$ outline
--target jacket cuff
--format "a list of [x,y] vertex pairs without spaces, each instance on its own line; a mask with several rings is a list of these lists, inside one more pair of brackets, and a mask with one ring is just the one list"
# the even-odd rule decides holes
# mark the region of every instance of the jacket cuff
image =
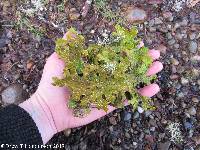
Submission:
[[36,144],[41,145],[43,144],[42,139],[42,138],[37,127],[35,123],[31,117],[25,110],[20,107],[16,105],[10,105],[6,107],[1,109],[0,110],[0,143],[3,144]]

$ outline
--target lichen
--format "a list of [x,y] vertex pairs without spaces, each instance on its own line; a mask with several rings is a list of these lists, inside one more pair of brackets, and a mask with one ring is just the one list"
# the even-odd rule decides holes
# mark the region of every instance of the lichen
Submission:
[[183,142],[183,138],[182,133],[180,129],[180,124],[178,123],[173,122],[171,123],[170,124],[167,128],[169,131],[171,135],[170,140],[171,141],[175,143],[179,143]]
[[[150,104],[150,98],[139,95],[136,87],[141,84],[148,84],[156,77],[147,77],[146,73],[149,67],[152,63],[152,58],[148,54],[148,48],[144,47],[138,47],[140,41],[137,37],[137,29],[134,27],[130,29],[126,29],[116,24],[115,31],[108,37],[113,41],[108,44],[90,44],[86,46],[85,41],[83,36],[77,33],[75,29],[71,28],[66,35],[66,39],[58,39],[56,42],[56,52],[65,63],[65,67],[63,73],[64,77],[62,79],[55,77],[53,78],[55,86],[66,87],[70,90],[71,96],[67,106],[77,112],[81,112],[88,113],[91,108],[95,108],[102,109],[106,111],[108,110],[108,104],[117,107],[124,107],[124,100],[128,100],[129,103],[133,105],[133,108],[137,108],[140,101],[144,109],[153,108]],[[76,116],[79,113],[75,113]]]

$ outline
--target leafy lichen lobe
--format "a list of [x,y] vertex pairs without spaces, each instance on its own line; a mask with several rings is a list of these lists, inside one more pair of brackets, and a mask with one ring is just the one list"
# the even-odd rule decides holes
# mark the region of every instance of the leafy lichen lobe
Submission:
[[71,28],[64,39],[58,39],[56,42],[56,52],[65,63],[65,67],[63,72],[64,76],[62,79],[55,77],[54,80],[54,85],[69,88],[71,92],[71,96],[69,101],[68,106],[75,111],[80,110],[85,113],[88,113],[92,107],[108,111],[108,104],[117,107],[122,107],[125,99],[128,99],[128,102],[133,105],[133,109],[137,107],[140,101],[142,102],[143,108],[147,109],[151,107],[149,103],[151,99],[139,95],[136,87],[140,84],[149,84],[154,77],[147,77],[146,73],[152,62],[151,58],[148,54],[148,49],[145,47],[138,47],[140,41],[137,37],[137,30],[134,26],[132,29],[126,29],[116,24],[115,31],[110,36],[111,42],[108,44],[91,44],[88,46],[85,45],[85,41],[83,36],[77,33],[75,29]]

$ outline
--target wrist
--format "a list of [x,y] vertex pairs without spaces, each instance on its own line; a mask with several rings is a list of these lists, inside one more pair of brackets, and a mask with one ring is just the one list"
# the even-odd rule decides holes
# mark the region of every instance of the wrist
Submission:
[[51,112],[46,103],[42,99],[40,95],[36,92],[29,99],[24,102],[18,105],[22,108],[27,111],[32,118],[36,124],[40,133],[44,144],[46,144],[53,136],[53,135],[57,133],[56,125],[55,125],[53,117]]

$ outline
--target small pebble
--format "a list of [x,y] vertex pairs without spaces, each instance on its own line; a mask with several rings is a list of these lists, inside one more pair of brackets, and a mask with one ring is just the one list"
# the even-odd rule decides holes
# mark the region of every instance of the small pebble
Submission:
[[150,4],[162,4],[163,2],[163,0],[148,0],[146,1]]
[[8,43],[11,43],[7,41],[9,40],[7,39],[2,38],[1,40],[0,38],[0,48],[1,48],[5,47]]
[[161,44],[162,45],[157,46],[157,48],[156,49],[160,51],[162,54],[166,54],[167,48],[166,46]]
[[154,127],[157,126],[156,121],[155,119],[150,119],[149,122],[150,125]]
[[116,117],[110,117],[109,120],[110,124],[115,125],[117,124],[117,122],[115,118]]
[[163,23],[163,21],[159,18],[155,18],[154,21],[155,25],[158,25]]
[[167,39],[172,39],[173,38],[171,33],[167,33],[167,35],[166,33]]
[[171,26],[161,26],[160,28],[160,26],[156,29],[163,33],[167,33],[169,31],[169,27],[171,31]]
[[126,131],[125,136],[128,140],[129,139],[131,138],[130,134],[127,132]]
[[195,140],[196,145],[199,145],[200,143],[200,136],[199,135],[193,138],[194,142]]
[[194,103],[198,103],[199,101],[199,99],[195,97],[193,97],[192,100]]
[[93,34],[95,33],[95,30],[91,30],[90,33]]
[[172,39],[168,41],[168,44],[171,45],[175,44],[176,41],[173,39]]
[[192,129],[193,125],[189,122],[184,122],[184,126],[186,130],[188,130]]
[[138,119],[140,115],[137,111],[134,113],[134,114],[133,118],[136,119]]
[[156,128],[154,127],[150,127],[150,131],[154,132]]
[[149,27],[149,31],[151,32],[155,32],[156,31],[156,27]]
[[162,117],[161,123],[163,124],[167,124],[167,120],[166,120],[163,118]]
[[154,19],[151,19],[148,24],[149,24],[150,28],[151,27],[156,23],[154,23]]
[[183,107],[184,109],[187,105],[183,102],[181,102],[182,109]]
[[174,44],[174,48],[177,49],[180,47],[179,44]]
[[180,33],[177,33],[175,36],[177,40],[182,40],[184,35]]
[[174,18],[173,17],[173,16],[171,12],[164,12],[163,15],[164,18],[171,22],[171,20],[172,22]]
[[143,141],[144,135],[144,133],[142,131],[139,136],[139,140],[142,141]]
[[131,113],[125,111],[124,114],[124,121],[129,121],[130,120],[132,116]]
[[176,84],[175,88],[178,89],[179,89],[183,86],[182,85],[178,83],[179,84]]
[[168,142],[160,143],[158,145],[158,150],[169,150],[169,148],[171,144],[171,142],[170,141],[166,141]]
[[184,96],[183,92],[180,92],[176,95],[180,98],[183,98],[185,95]]
[[196,56],[192,56],[191,59],[193,61],[200,61],[200,56],[198,55],[194,55]]
[[148,110],[146,111],[145,112],[145,117],[149,117],[152,113],[152,111]]
[[187,26],[188,24],[188,20],[187,19],[183,19],[181,23],[180,21],[180,25],[183,26]]
[[191,106],[193,107],[191,107],[188,109],[188,113],[193,116],[196,115],[197,112],[196,111],[195,107]]
[[[200,70],[193,68],[192,71],[192,76],[197,77],[199,76],[200,72]],[[198,83],[198,82],[197,81],[197,83]]]
[[71,133],[71,129],[70,128],[63,131],[63,132],[66,137],[70,137],[69,136]]
[[200,80],[197,80],[198,85],[200,86]]
[[69,16],[71,21],[72,20],[76,20],[81,16],[80,13],[79,14],[75,8],[71,8],[70,11]]
[[185,85],[189,83],[189,80],[183,77],[181,78],[181,82],[184,86]]
[[139,113],[143,113],[144,111],[144,109],[142,107],[138,106],[138,111]]
[[2,91],[1,95],[3,103],[5,104],[3,105],[14,104],[18,104],[26,100],[26,96],[24,91],[23,90],[23,89],[22,85],[18,84],[15,84],[11,85]]
[[14,77],[15,80],[18,80],[20,78],[20,74],[15,74]]
[[194,40],[196,37],[196,33],[190,33],[189,36],[190,40]]
[[189,44],[189,48],[188,46],[190,52],[192,53],[196,53],[198,48],[198,46],[197,42],[193,41],[192,40]]
[[151,143],[154,143],[154,137],[151,135],[145,135],[145,140],[146,140]]
[[145,21],[147,17],[147,16],[146,12],[142,9],[134,7],[133,8],[129,8],[127,12],[127,16],[125,17],[127,17],[127,21],[129,21],[131,23],[141,23]]
[[135,142],[131,143],[135,146],[137,145],[137,142]]
[[173,58],[171,58],[171,63],[176,66],[179,65],[179,61],[177,59]]
[[173,80],[178,79],[180,77],[178,75],[174,74],[172,75],[170,75],[170,79]]

